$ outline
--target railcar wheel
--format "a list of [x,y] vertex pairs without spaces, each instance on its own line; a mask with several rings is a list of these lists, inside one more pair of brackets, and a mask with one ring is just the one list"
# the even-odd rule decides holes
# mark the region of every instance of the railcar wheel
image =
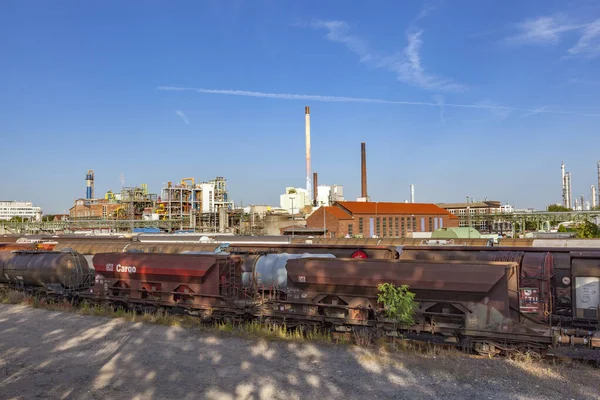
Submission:
[[473,346],[474,351],[480,355],[485,356],[492,357],[501,353],[501,350],[496,347],[493,343],[489,342],[476,342]]

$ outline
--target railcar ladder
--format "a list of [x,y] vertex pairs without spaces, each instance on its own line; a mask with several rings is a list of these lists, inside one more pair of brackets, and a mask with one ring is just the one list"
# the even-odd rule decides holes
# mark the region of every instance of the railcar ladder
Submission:
[[225,270],[223,275],[225,278],[221,286],[222,288],[221,294],[228,298],[235,298],[237,295],[237,291],[239,290],[240,284],[238,277],[236,273],[236,264],[230,260],[227,260],[224,266]]

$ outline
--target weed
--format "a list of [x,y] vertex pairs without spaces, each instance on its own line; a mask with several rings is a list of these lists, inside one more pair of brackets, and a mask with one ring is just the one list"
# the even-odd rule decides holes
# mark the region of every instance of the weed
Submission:
[[2,301],[3,303],[14,304],[19,304],[23,302],[25,298],[25,296],[23,293],[11,290],[4,296],[3,297]]
[[215,325],[217,329],[218,330],[222,332],[233,332],[233,323],[229,320],[225,321],[223,321],[218,323]]
[[353,330],[353,337],[355,344],[361,347],[370,347],[373,341],[373,332],[368,328],[357,328]]

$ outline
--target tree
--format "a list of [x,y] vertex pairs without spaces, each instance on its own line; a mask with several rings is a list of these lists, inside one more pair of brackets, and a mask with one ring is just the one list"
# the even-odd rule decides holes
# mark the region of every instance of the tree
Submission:
[[552,204],[548,206],[547,207],[547,211],[550,212],[565,212],[572,211],[572,210],[568,208],[561,205],[556,204]]
[[388,283],[383,283],[378,286],[379,293],[378,296],[378,302],[383,303],[386,317],[394,320],[398,323],[412,324],[415,311],[417,307],[417,303],[414,300],[415,294],[409,291],[408,285],[401,285],[400,287],[396,287],[392,284]]
[[563,233],[564,233],[568,232],[567,227],[566,229],[565,225],[560,225],[558,228],[558,232]]
[[600,237],[600,228],[594,223],[588,220],[585,221],[585,222],[578,224],[576,230],[578,238],[596,238]]

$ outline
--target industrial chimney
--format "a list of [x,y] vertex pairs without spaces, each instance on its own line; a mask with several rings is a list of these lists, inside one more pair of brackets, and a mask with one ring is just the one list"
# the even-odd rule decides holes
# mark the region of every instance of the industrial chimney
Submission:
[[368,193],[367,188],[367,184],[366,149],[366,145],[363,141],[361,144],[361,198],[358,200],[365,202],[369,201]]
[[565,180],[566,200],[566,207],[570,209],[573,209],[572,198],[571,174],[572,173],[568,172],[565,175]]
[[306,150],[306,183],[307,197],[308,199],[312,198],[311,192],[310,175],[311,171],[310,148],[310,107],[306,105],[305,110],[305,128]]
[[414,194],[414,184],[411,184],[410,187],[410,203],[414,203],[415,202],[414,199],[415,201]]
[[561,163],[561,172],[562,180],[561,178],[562,186],[562,203],[563,207],[567,207],[567,196],[566,192],[565,175],[565,167],[564,163],[565,162]]
[[316,207],[318,206],[318,177],[316,172],[314,172],[313,175],[313,206]]
[[598,203],[596,204],[600,205],[600,161],[598,161],[597,166],[598,182],[598,186],[596,187],[598,192]]
[[94,197],[94,174],[93,170],[89,170],[86,175],[86,199],[93,199]]
[[594,208],[595,208],[597,204],[596,201],[596,189],[594,185],[591,185],[591,207]]

